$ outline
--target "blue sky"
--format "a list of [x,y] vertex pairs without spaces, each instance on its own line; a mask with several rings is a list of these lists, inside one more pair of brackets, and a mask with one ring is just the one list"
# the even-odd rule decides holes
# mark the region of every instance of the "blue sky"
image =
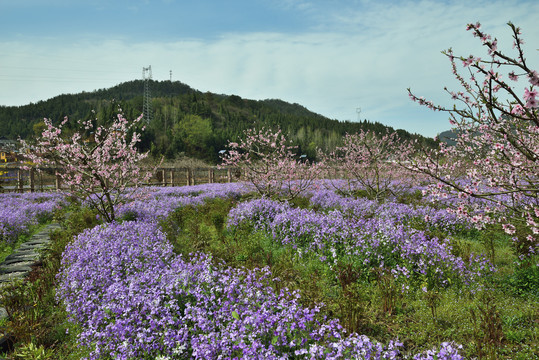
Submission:
[[465,28],[466,23],[480,21],[486,31],[499,39],[501,48],[511,54],[512,41],[506,22],[511,21],[522,28],[529,66],[539,69],[539,2],[532,0],[447,0],[443,1],[335,0],[152,0],[117,1],[113,0],[0,0],[0,105],[21,105],[47,99],[63,93],[74,93],[110,87],[122,82],[142,78],[142,68],[151,65],[154,80],[168,80],[170,76],[198,90],[224,94],[232,94],[251,99],[279,98],[302,106],[333,119],[346,120],[367,119],[428,136],[434,136],[450,127],[446,114],[432,112],[410,101],[406,88],[446,106],[452,103],[442,88],[460,89],[451,75],[449,63],[440,52],[452,46],[456,54],[486,56],[480,44]]

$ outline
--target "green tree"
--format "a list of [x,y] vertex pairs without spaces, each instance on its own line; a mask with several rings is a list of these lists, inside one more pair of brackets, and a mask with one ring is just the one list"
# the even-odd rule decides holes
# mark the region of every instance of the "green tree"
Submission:
[[42,132],[47,128],[47,126],[43,120],[39,122],[33,124],[33,131],[35,136],[37,137],[41,136]]
[[175,124],[173,129],[174,137],[182,142],[187,155],[196,155],[201,153],[199,152],[208,152],[210,143],[213,135],[211,120],[206,118],[203,118],[197,115],[185,115],[179,122]]

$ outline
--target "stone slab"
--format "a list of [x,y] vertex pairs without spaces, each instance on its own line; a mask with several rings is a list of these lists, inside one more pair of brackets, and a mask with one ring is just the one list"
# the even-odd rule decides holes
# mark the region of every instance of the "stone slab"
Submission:
[[14,273],[4,274],[0,274],[0,282],[9,282],[14,280],[23,279],[27,274],[27,272],[16,272]]
[[19,255],[35,255],[39,256],[40,254],[35,250],[37,249],[26,249],[18,250],[18,249],[14,251],[12,255],[14,254]]
[[22,259],[12,259],[14,260],[9,260],[5,261],[1,264],[0,265],[1,266],[3,267],[9,265],[24,265],[31,266],[35,264],[39,263],[39,261],[35,261],[32,259],[28,260]]
[[25,260],[26,261],[35,260],[39,259],[39,254],[35,253],[26,254],[14,253],[8,256],[7,256],[5,260],[8,261],[14,260],[21,261]]
[[26,242],[22,244],[46,244],[50,243],[50,239],[48,236],[44,238],[31,238],[33,239]]
[[45,249],[47,244],[39,243],[41,244],[30,244],[24,243],[17,249],[20,253],[20,251],[33,250],[38,250]]
[[31,266],[23,265],[10,265],[6,266],[0,266],[0,274],[6,274],[22,272],[28,272],[32,271],[32,267]]

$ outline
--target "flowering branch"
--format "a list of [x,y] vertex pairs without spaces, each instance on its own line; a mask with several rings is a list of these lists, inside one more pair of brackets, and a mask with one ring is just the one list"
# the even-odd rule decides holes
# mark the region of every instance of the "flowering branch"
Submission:
[[[368,197],[379,200],[391,195],[397,195],[408,185],[409,171],[399,165],[398,159],[403,158],[413,150],[411,144],[401,141],[396,133],[389,133],[379,137],[373,132],[362,132],[355,134],[346,134],[344,138],[344,145],[336,148],[334,152],[327,155],[321,154],[325,168],[325,174],[329,179],[338,180],[329,182],[336,190],[349,194],[360,189],[366,191]],[[347,182],[344,189],[338,185],[341,178]]]
[[[539,73],[529,67],[524,56],[520,29],[509,23],[514,39],[513,47],[518,52],[514,58],[504,54],[497,47],[498,41],[480,29],[480,23],[466,26],[486,47],[489,58],[485,60],[471,55],[467,57],[456,57],[450,49],[443,53],[450,59],[453,74],[465,90],[455,93],[444,88],[463,107],[446,108],[416,96],[408,89],[410,97],[415,101],[436,111],[447,111],[450,115],[450,121],[457,136],[455,147],[441,143],[439,149],[430,151],[424,150],[423,156],[416,158],[409,164],[409,168],[428,175],[437,180],[437,184],[431,185],[428,192],[436,198],[441,200],[454,194],[459,199],[452,211],[469,218],[479,227],[489,223],[500,222],[507,234],[516,234],[516,224],[527,229],[518,241],[518,247],[521,254],[534,254],[538,247],[539,221],[539,118],[537,94],[535,87],[539,85]],[[525,76],[530,84],[522,90],[503,80],[502,67],[507,74],[508,79],[515,83]],[[468,81],[457,71],[457,60],[461,61],[470,76]]]
[[319,166],[306,160],[302,160],[293,152],[297,147],[288,145],[287,141],[280,129],[276,131],[262,129],[257,132],[252,128],[244,132],[246,137],[238,143],[232,142],[228,144],[229,150],[222,157],[222,166],[240,167],[244,177],[260,195],[271,197],[284,195],[286,199],[290,200],[312,187],[321,170]]
[[94,129],[93,120],[78,121],[79,131],[75,132],[69,139],[62,136],[63,127],[68,121],[67,117],[57,126],[53,125],[51,120],[44,119],[46,127],[35,146],[31,146],[23,141],[23,145],[28,149],[28,158],[39,167],[47,166],[51,164],[61,169],[57,173],[68,187],[71,195],[78,199],[86,201],[100,213],[107,222],[115,221],[115,206],[125,200],[126,195],[132,194],[143,182],[148,181],[151,176],[151,172],[142,173],[138,163],[148,155],[137,152],[136,144],[140,141],[140,134],[133,130],[130,140],[128,136],[142,117],[140,117],[129,123],[120,113],[109,127],[99,126]]

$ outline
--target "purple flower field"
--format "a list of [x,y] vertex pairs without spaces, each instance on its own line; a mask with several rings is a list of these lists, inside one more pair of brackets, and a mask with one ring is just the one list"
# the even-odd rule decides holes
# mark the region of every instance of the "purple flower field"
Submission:
[[[211,259],[201,253],[188,260],[175,255],[162,232],[154,222],[137,221],[97,227],[80,234],[66,250],[58,279],[60,283],[57,296],[65,305],[71,319],[81,326],[80,343],[92,349],[90,359],[112,358],[117,359],[149,358],[172,359],[216,359],[220,358],[271,359],[301,358],[308,359],[397,359],[402,344],[393,341],[384,346],[364,336],[355,334],[347,335],[337,321],[320,317],[318,308],[306,309],[299,306],[297,293],[282,291],[277,294],[266,283],[271,280],[271,273],[266,269],[250,271],[211,264]],[[444,342],[439,348],[412,357],[416,359],[462,359],[456,346]]]
[[[284,289],[277,293],[269,284],[275,280],[267,268],[248,270],[215,263],[208,254],[198,253],[187,259],[176,254],[157,223],[177,207],[202,204],[207,199],[219,197],[238,199],[248,192],[239,184],[212,184],[177,188],[151,188],[143,199],[123,205],[119,213],[133,215],[137,220],[98,226],[82,233],[66,248],[58,278],[57,299],[65,305],[71,321],[80,326],[79,344],[90,349],[90,359],[216,359],[220,358],[253,359],[391,359],[404,358],[401,343],[396,340],[383,345],[361,334],[347,334],[338,321],[321,315],[319,307],[303,308],[299,303],[299,293]],[[430,279],[438,285],[445,286],[450,281],[461,281],[464,285],[491,269],[483,259],[467,263],[450,253],[450,246],[445,239],[430,238],[423,232],[405,225],[412,219],[429,219],[448,230],[469,226],[455,217],[434,209],[345,198],[326,191],[312,193],[310,201],[317,210],[297,209],[285,203],[262,199],[239,203],[229,214],[228,225],[229,229],[247,224],[258,230],[266,232],[282,245],[295,247],[299,255],[315,254],[330,265],[342,256],[354,257],[366,267],[391,268],[395,278]],[[462,359],[455,344],[444,342],[438,348],[405,358],[422,359]]]
[[133,201],[130,201],[120,206],[118,212],[118,217],[121,218],[130,215],[139,220],[155,220],[164,218],[175,209],[183,206],[190,205],[196,206],[202,204],[206,199],[219,198],[237,198],[249,192],[249,190],[243,183],[228,183],[224,184],[208,184],[191,186],[175,187],[155,187],[145,188],[143,194]]
[[416,222],[440,229],[450,233],[458,229],[468,229],[472,227],[455,215],[443,210],[436,210],[427,206],[413,207],[409,205],[390,203],[381,204],[371,200],[346,198],[327,191],[318,191],[311,199],[311,203],[320,210],[294,208],[285,203],[264,199],[260,199],[241,203],[229,213],[228,227],[232,229],[249,223],[254,229],[271,233],[275,241],[285,245],[294,247],[300,257],[308,253],[315,253],[323,261],[336,265],[337,260],[345,256],[363,264],[366,270],[375,268],[390,272],[396,278],[407,284],[411,279],[417,285],[424,283],[430,288],[436,286],[446,286],[450,283],[461,282],[471,285],[479,277],[495,270],[486,259],[478,256],[466,261],[452,254],[450,241],[429,236],[426,231],[415,229],[408,224]]
[[17,240],[18,236],[28,231],[30,226],[43,222],[49,219],[56,210],[63,205],[64,199],[62,195],[55,193],[26,193],[24,194],[0,194],[0,202],[2,205],[0,208],[0,240],[5,243],[12,243]]

